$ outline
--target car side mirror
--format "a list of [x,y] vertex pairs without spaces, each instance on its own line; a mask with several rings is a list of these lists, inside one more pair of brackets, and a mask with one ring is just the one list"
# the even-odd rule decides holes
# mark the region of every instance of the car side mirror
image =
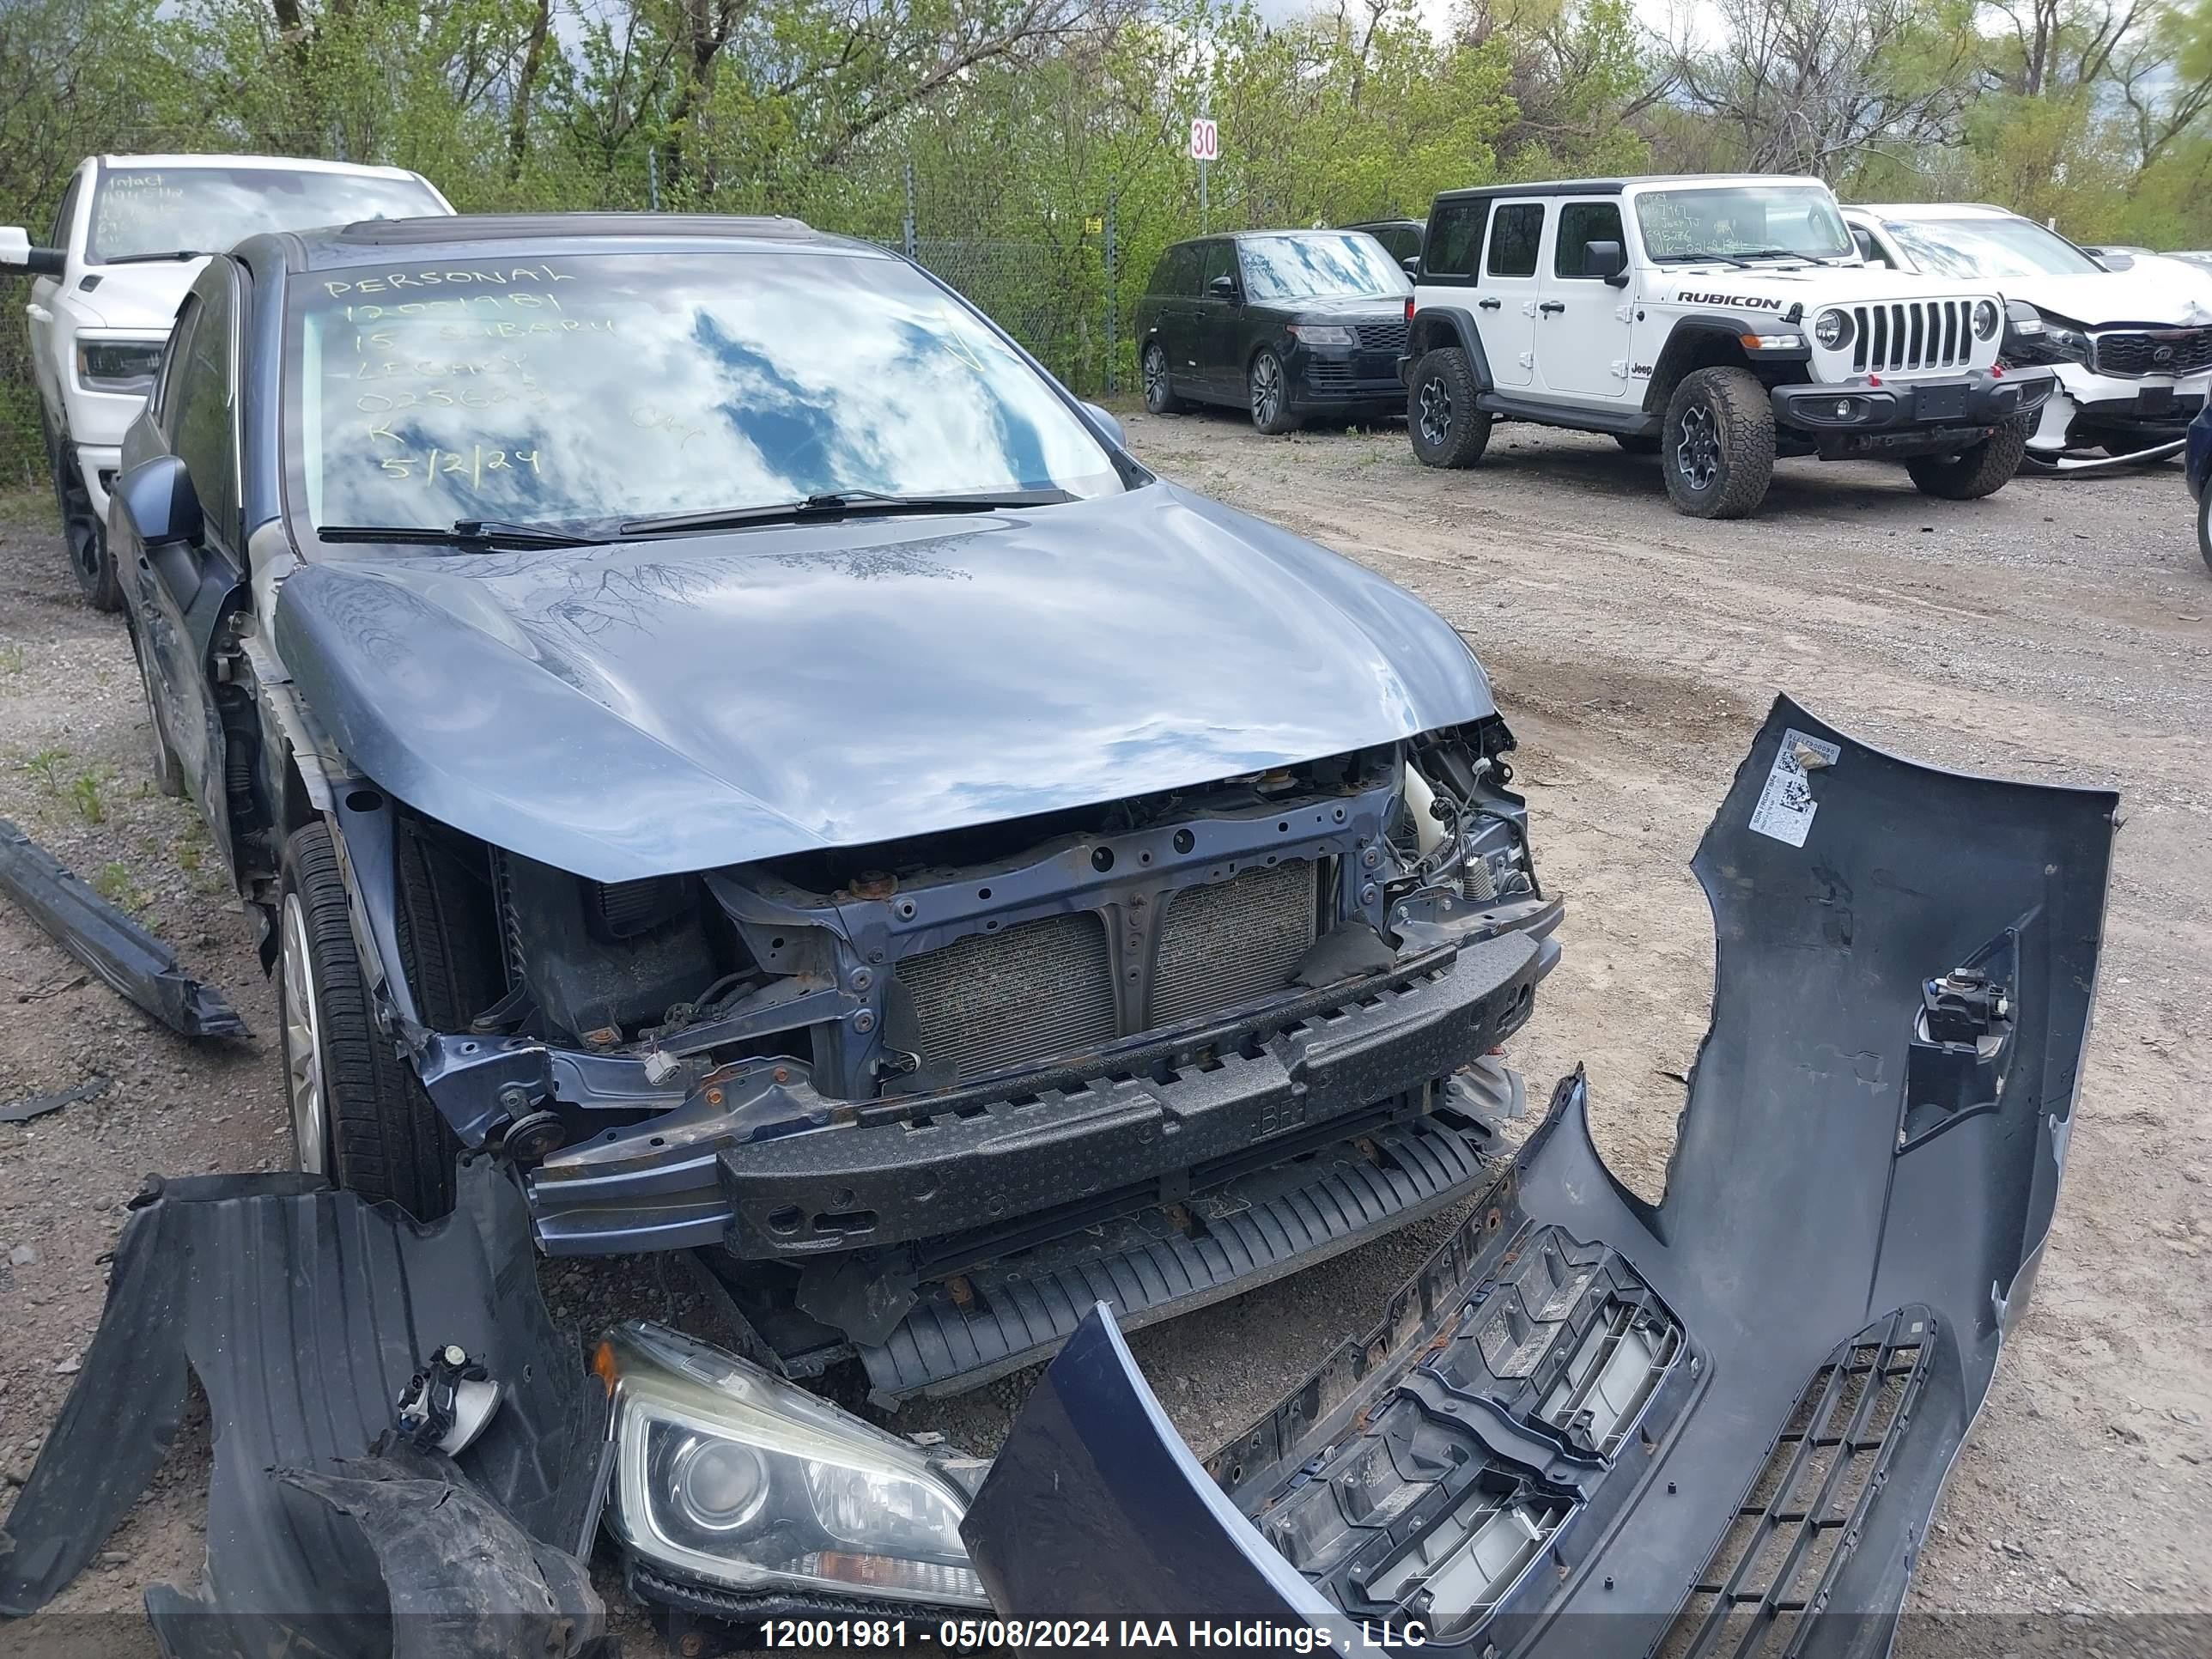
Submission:
[[1224,275],[1216,276],[1208,283],[1208,292],[1213,297],[1227,300],[1234,300],[1237,296],[1237,286],[1235,279],[1229,276]]
[[59,276],[65,271],[66,256],[64,250],[32,246],[27,233],[22,227],[0,227],[0,272],[20,270],[27,275]]
[[1595,240],[1585,242],[1583,251],[1584,275],[1597,276],[1610,286],[1626,287],[1626,264],[1624,246],[1617,240]]
[[1086,415],[1103,434],[1118,447],[1127,448],[1126,431],[1122,424],[1115,416],[1100,405],[1091,402],[1084,402],[1081,406]]
[[1409,277],[1418,278],[1420,270],[1421,260],[1419,255],[1408,255],[1401,261],[1401,267]]
[[142,545],[148,550],[175,544],[198,545],[204,538],[204,514],[185,464],[172,454],[153,457],[122,473],[115,483],[113,495]]

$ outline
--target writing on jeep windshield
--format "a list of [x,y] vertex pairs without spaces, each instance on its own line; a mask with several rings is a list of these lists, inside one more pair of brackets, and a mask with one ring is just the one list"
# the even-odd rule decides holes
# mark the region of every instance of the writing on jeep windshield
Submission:
[[1050,385],[958,301],[896,260],[836,254],[631,252],[519,259],[435,258],[307,273],[292,325],[298,364],[293,407],[312,523],[438,529],[467,519],[573,526],[666,514],[779,506],[823,495],[865,491],[905,495],[1039,491],[1090,496],[1121,487],[1105,450]]
[[1852,253],[1852,244],[1832,197],[1824,187],[1802,185],[1744,185],[1670,189],[1643,192],[1636,198],[1638,221],[1647,253],[1655,263],[1748,262],[1780,258],[1822,259],[1845,258]]

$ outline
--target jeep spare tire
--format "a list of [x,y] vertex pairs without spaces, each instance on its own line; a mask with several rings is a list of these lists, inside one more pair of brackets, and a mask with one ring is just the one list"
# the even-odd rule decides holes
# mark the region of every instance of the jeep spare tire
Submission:
[[1910,457],[1905,464],[1914,483],[1923,493],[1944,499],[1959,500],[1978,499],[1996,492],[2019,470],[2026,453],[2027,427],[2014,421],[1998,428],[1991,435],[1974,446],[1955,453]]
[[1667,407],[1661,442],[1662,470],[1668,495],[1678,512],[1705,519],[1740,519],[1756,510],[1768,491],[1776,455],[1775,422],[1767,389],[1748,369],[1726,365],[1698,370],[1685,377],[1674,392]]
[[1467,353],[1455,346],[1429,350],[1418,360],[1409,386],[1407,414],[1410,438],[1416,457],[1427,466],[1462,469],[1474,465],[1483,454],[1491,434],[1493,417],[1476,407],[1477,386]]

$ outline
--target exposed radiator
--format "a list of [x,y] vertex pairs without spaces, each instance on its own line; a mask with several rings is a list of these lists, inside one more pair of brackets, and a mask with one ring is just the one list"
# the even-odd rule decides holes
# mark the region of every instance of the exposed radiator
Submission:
[[[1097,1048],[1123,1034],[1116,1017],[1113,972],[1103,927],[1097,915],[1088,912],[1032,921],[902,960],[895,971],[915,1006],[924,1065],[933,1070],[949,1065],[958,1080]],[[1286,987],[1293,969],[1318,934],[1317,866],[1302,859],[1254,870],[1223,883],[1186,889],[1168,899],[1158,945],[1152,1010],[1137,1028],[1146,1030],[1194,1018]]]
[[1936,300],[1857,306],[1852,308],[1854,369],[1862,372],[1899,373],[1914,369],[1968,367],[1974,346],[1970,316],[1975,301],[1968,300]]
[[1316,866],[1310,860],[1298,860],[1250,872],[1220,884],[1183,890],[1170,901],[1159,944],[1153,984],[1152,1027],[1196,1018],[1288,986],[1292,969],[1317,938]]
[[918,1016],[924,1065],[935,1068],[949,1061],[960,1079],[1103,1044],[1117,1036],[1114,986],[1103,927],[1097,915],[1087,912],[1030,921],[994,933],[971,935],[950,945],[900,962],[896,975],[911,996]]

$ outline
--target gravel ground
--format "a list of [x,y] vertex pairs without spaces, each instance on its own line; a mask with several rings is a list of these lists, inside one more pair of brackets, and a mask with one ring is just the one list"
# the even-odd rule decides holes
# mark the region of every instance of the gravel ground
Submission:
[[[1166,474],[1309,534],[1417,590],[1477,643],[1517,732],[1542,873],[1570,901],[1564,960],[1514,1053],[1535,1095],[1579,1060],[1589,1066],[1600,1143],[1625,1180],[1656,1198],[1710,996],[1712,930],[1687,860],[1775,690],[1873,742],[1962,769],[2120,788],[2127,817],[2113,879],[2101,993],[2065,1188],[2036,1297],[1952,1481],[1912,1595],[1917,1609],[2019,1614],[2057,1633],[2095,1613],[2212,1613],[2212,1234],[2206,1030],[2212,1017],[2212,580],[2197,558],[2179,473],[2019,482],[1978,504],[1924,500],[1894,468],[1787,461],[1759,518],[1710,526],[1669,511],[1655,467],[1598,439],[1504,428],[1479,471],[1431,473],[1413,463],[1402,430],[1261,439],[1229,416],[1129,417],[1133,447]],[[0,981],[13,1001],[0,1035],[0,1101],[107,1076],[104,1097],[0,1134],[0,1300],[13,1338],[0,1358],[0,1478],[21,1481],[99,1318],[106,1252],[144,1174],[280,1168],[287,1157],[270,989],[195,816],[149,787],[136,672],[121,626],[79,605],[48,521],[24,501],[0,518],[0,809],[130,908],[239,1005],[256,1036],[231,1046],[188,1048],[93,983],[11,910],[0,909]],[[1139,1334],[1133,1343],[1184,1434],[1204,1451],[1268,1403],[1381,1303],[1454,1222],[1448,1216],[1236,1302]],[[149,1583],[197,1579],[208,1446],[195,1420],[151,1492],[60,1608],[125,1613]],[[587,1321],[628,1310],[690,1316],[647,1264],[550,1273],[556,1306]],[[1025,1375],[898,1419],[989,1450],[1030,1380]]]

